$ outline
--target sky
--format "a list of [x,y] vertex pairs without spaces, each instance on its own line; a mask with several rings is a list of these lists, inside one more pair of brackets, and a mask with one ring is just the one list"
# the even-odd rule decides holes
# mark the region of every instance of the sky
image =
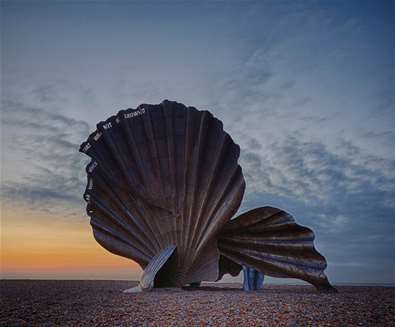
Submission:
[[210,111],[224,122],[224,128],[241,147],[240,161],[247,184],[246,192],[239,212],[266,205],[276,206],[292,214],[299,223],[314,229],[316,247],[328,260],[327,274],[332,283],[395,283],[395,128],[395,44],[392,39],[395,32],[395,6],[393,1],[233,1],[227,2],[29,1],[1,1],[1,278],[102,279],[138,279],[142,271],[135,262],[111,254],[99,246],[93,238],[82,197],[86,182],[85,169],[89,158],[78,152],[79,146],[94,129],[96,124],[122,109],[169,99]]

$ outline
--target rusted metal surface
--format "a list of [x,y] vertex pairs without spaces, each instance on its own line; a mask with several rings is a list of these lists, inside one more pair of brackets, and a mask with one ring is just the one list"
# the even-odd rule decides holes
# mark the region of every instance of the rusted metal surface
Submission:
[[[310,282],[317,282],[318,266],[323,272],[322,256],[312,255],[311,247],[306,247],[304,252],[293,252],[278,238],[279,244],[273,250],[284,249],[290,268],[285,269],[278,263],[272,264],[263,253],[258,260],[252,260],[248,255],[251,238],[243,242],[234,227],[251,230],[249,214],[230,221],[239,207],[244,193],[245,183],[241,168],[238,164],[240,148],[223,129],[222,122],[207,111],[201,111],[175,102],[165,101],[158,105],[143,104],[136,109],[122,110],[105,121],[97,124],[97,129],[81,146],[80,151],[93,158],[86,168],[88,182],[84,197],[87,202],[87,213],[90,217],[95,239],[110,252],[135,260],[144,269],[165,250],[174,245],[173,253],[149,279],[155,287],[168,286],[181,286],[202,281],[216,281],[225,273],[238,274],[244,261],[253,262],[255,268],[267,274],[301,278]],[[256,231],[264,241],[269,233],[276,230],[271,224],[263,224],[259,219],[259,226],[269,226],[269,231],[261,227]],[[287,231],[296,238],[302,230],[294,227]],[[299,260],[304,260],[305,266],[295,264]],[[275,258],[277,252],[268,255]],[[259,252],[260,247],[251,250]]]

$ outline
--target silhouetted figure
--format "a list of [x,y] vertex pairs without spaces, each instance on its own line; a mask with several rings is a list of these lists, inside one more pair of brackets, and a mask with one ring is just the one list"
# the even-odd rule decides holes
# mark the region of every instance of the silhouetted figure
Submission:
[[264,274],[251,267],[243,266],[243,278],[244,276],[243,284],[243,288],[246,292],[247,291],[259,290],[263,288],[264,276]]

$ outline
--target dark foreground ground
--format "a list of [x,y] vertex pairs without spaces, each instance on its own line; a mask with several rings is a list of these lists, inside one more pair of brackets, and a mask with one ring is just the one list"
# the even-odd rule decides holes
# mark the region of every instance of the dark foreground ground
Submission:
[[163,289],[149,293],[125,294],[120,291],[133,286],[135,282],[112,281],[12,281],[2,280],[0,284],[1,288],[1,307],[0,326],[244,326],[372,326],[376,327],[387,326],[395,326],[395,288],[375,287],[338,287],[339,294],[317,294],[311,286],[279,286],[267,285],[263,291],[247,293],[235,288],[235,284],[208,286],[195,290]]

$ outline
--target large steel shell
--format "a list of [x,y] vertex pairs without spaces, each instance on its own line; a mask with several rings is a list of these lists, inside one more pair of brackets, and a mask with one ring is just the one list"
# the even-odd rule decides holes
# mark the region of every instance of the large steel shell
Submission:
[[182,285],[203,280],[216,281],[219,275],[219,253],[216,236],[238,209],[243,196],[245,184],[241,169],[238,164],[239,148],[223,129],[222,123],[207,111],[201,111],[175,102],[165,101],[158,105],[141,105],[136,109],[121,110],[118,114],[97,125],[97,129],[79,149],[93,159],[87,167],[88,185],[84,196],[88,203],[87,210],[96,240],[109,251],[136,261],[144,269],[155,256],[170,247],[175,246],[175,252],[156,279],[158,285]]

